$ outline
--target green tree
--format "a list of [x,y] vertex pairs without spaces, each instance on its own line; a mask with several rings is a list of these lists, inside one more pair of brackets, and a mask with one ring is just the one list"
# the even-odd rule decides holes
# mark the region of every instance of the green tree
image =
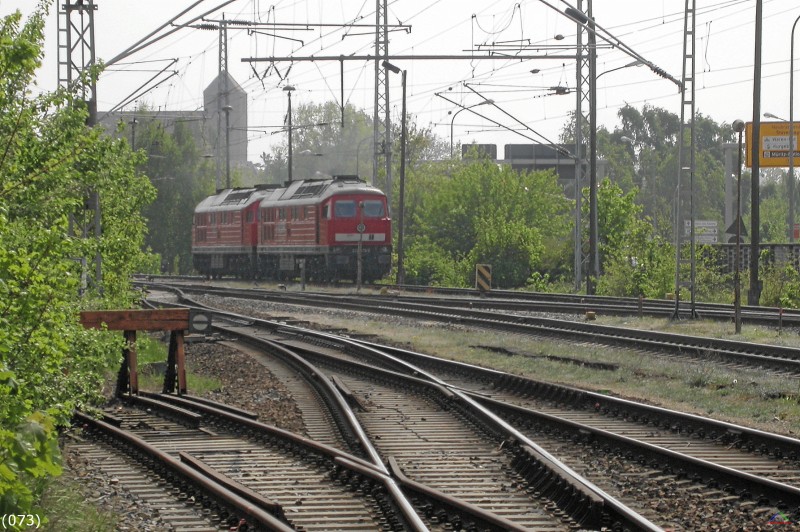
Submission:
[[761,181],[759,211],[759,235],[762,243],[784,243],[788,241],[787,229],[788,207],[788,188],[784,174],[771,169],[766,171]]
[[[118,361],[120,341],[96,331],[85,331],[77,319],[81,308],[131,307],[135,297],[130,285],[130,275],[147,267],[147,258],[141,252],[145,229],[141,210],[153,197],[153,190],[145,178],[134,174],[136,159],[126,142],[104,136],[99,129],[87,129],[85,107],[65,92],[36,95],[30,90],[42,58],[43,28],[48,6],[42,4],[24,23],[19,12],[0,20],[0,235],[0,514],[33,512],[43,479],[60,471],[55,427],[68,422],[72,410],[98,399],[105,370]],[[99,191],[103,233],[98,239],[90,230],[85,238],[79,231],[92,216],[85,208],[91,191]],[[79,294],[83,272],[91,279],[94,273],[82,270],[80,257],[94,258],[98,252],[102,258],[102,286],[95,278],[82,298]]]
[[[319,173],[327,175],[371,175],[373,147],[372,136],[372,121],[366,113],[349,104],[345,106],[344,116],[340,107],[334,102],[328,102],[323,104],[303,103],[293,107],[292,118],[293,179],[310,179]],[[283,142],[270,153],[262,153],[261,157],[265,173],[264,182],[280,183],[288,179],[288,131],[285,132]]]
[[[456,271],[473,272],[475,263],[493,263],[493,279],[499,287],[522,286],[533,272],[542,265],[548,241],[568,238],[570,230],[570,204],[558,185],[554,172],[519,173],[507,166],[499,167],[490,161],[480,160],[453,165],[447,164],[427,165],[422,172],[411,172],[407,188],[419,194],[409,209],[413,219],[413,230],[407,230],[410,260],[417,260],[414,254],[429,253],[433,244],[441,252],[434,256],[448,257],[447,261],[462,264]],[[413,281],[427,283],[429,278],[419,277]],[[438,175],[431,175],[438,169]]]
[[[606,161],[609,177],[627,193],[635,187],[641,191],[636,200],[644,208],[642,214],[651,220],[657,234],[666,240],[673,238],[674,228],[674,203],[678,177],[677,142],[680,131],[680,117],[665,110],[647,104],[640,110],[628,105],[619,110],[620,127],[611,132],[602,127],[597,130],[598,157]],[[734,134],[729,125],[717,123],[699,113],[695,117],[696,151],[696,163],[694,187],[695,218],[721,221],[724,210],[724,162],[723,143],[734,142]],[[574,142],[574,116],[562,131],[561,140],[566,143]],[[749,194],[749,186],[744,182],[743,194]],[[583,136],[588,139],[588,123]]]
[[186,274],[192,271],[191,250],[191,227],[194,209],[201,200],[214,192],[215,183],[214,170],[210,161],[203,157],[188,126],[180,120],[166,128],[163,121],[138,118],[135,147],[144,157],[144,162],[136,168],[148,177],[157,192],[156,199],[143,211],[148,221],[146,243],[152,250],[161,256],[161,269],[166,272]]
[[[642,207],[635,202],[637,189],[624,194],[621,188],[609,179],[604,179],[598,189],[598,246],[603,270],[597,285],[597,292],[601,294],[634,297],[641,295],[661,298],[670,290],[674,276],[674,249],[667,241],[656,234],[650,221],[642,216]],[[585,207],[584,219],[588,219],[588,207]]]

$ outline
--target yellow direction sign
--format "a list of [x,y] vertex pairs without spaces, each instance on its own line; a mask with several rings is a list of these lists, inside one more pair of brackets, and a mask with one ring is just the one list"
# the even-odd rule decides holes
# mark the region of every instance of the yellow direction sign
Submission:
[[[760,167],[789,167],[789,122],[760,122],[759,163]],[[746,153],[746,167],[752,167],[752,153],[749,147],[752,146],[753,126],[752,122],[747,122],[745,131],[747,148]],[[800,124],[795,123],[793,128],[794,160],[796,164],[800,162],[800,151],[798,151],[798,137],[800,133]]]
[[491,282],[492,280],[491,265],[485,264],[476,264],[476,289],[482,293],[491,291]]

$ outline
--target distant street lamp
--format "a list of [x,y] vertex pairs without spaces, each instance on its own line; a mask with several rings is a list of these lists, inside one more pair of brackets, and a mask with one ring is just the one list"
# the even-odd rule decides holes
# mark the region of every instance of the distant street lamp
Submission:
[[736,245],[734,277],[735,287],[734,298],[735,316],[735,330],[736,334],[741,333],[741,296],[740,283],[741,239],[741,229],[742,225],[741,216],[741,179],[742,157],[742,132],[745,126],[744,121],[736,119],[732,125],[734,131],[738,133],[738,146],[737,185],[737,198],[736,203],[737,207],[736,228]]
[[794,210],[795,205],[794,188],[794,154],[796,150],[796,143],[794,133],[793,99],[794,89],[794,51],[795,33],[797,25],[800,20],[799,15],[794,22],[791,30],[790,53],[789,76],[790,81],[789,86],[789,119],[788,121],[771,113],[764,113],[764,117],[776,119],[788,122],[789,129],[788,138],[788,151],[789,164],[788,187],[787,192],[789,196],[789,211],[788,215],[789,225],[789,242],[794,243]]
[[292,158],[292,112],[291,95],[295,88],[293,85],[286,85],[283,89],[288,95],[288,144],[288,181],[292,182],[293,177],[292,170],[293,163]]
[[463,106],[454,113],[453,114],[451,110],[447,113],[452,115],[450,133],[450,154],[451,160],[454,155],[453,150],[454,144],[453,137],[454,125],[454,121],[456,117],[460,112],[479,106],[488,104],[492,104],[495,102],[492,100],[486,100],[470,106]]
[[641,60],[635,60],[624,65],[604,71],[597,75],[596,80],[606,74],[623,69],[636,66],[640,66],[644,64]]
[[405,176],[406,144],[406,70],[402,70],[396,66],[384,60],[382,64],[385,68],[396,74],[400,73],[402,77],[402,117],[401,140],[400,182],[399,186],[398,226],[398,261],[397,282],[398,286],[404,284],[404,198]]

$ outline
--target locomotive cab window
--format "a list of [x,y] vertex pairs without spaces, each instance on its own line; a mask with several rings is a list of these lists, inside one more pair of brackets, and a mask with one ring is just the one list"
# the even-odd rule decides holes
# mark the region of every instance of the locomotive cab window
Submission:
[[356,202],[353,200],[343,200],[334,202],[334,218],[350,218],[355,217],[356,213]]
[[364,217],[371,218],[380,218],[384,217],[384,205],[382,201],[378,200],[367,200],[362,202],[363,213]]

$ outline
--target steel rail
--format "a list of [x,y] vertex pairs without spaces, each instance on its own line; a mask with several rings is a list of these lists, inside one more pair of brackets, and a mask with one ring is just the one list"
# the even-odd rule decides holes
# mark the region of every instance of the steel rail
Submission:
[[[590,407],[614,417],[628,418],[669,428],[711,439],[722,438],[725,443],[737,443],[749,450],[781,456],[796,460],[800,459],[800,439],[789,437],[731,423],[677,411],[564,385],[540,381],[462,362],[444,359],[397,347],[380,345],[363,340],[352,341],[381,350],[416,364],[442,368],[446,371],[466,373],[491,382],[494,388],[512,390],[521,395],[529,395],[549,398],[560,403],[574,405],[580,409]],[[480,401],[482,396],[473,392],[468,392]]]
[[[445,386],[428,378],[420,378],[373,368],[377,371],[391,373],[393,377],[403,379],[438,391],[446,400],[453,401],[453,394],[457,396],[460,407],[470,416],[506,434],[510,441],[523,442],[518,445],[521,460],[517,465],[538,475],[547,472],[545,476],[560,479],[558,483],[550,485],[550,489],[556,489],[561,491],[558,501],[563,503],[563,497],[572,498],[578,495],[585,501],[594,501],[585,504],[593,509],[578,517],[590,522],[600,518],[598,512],[613,514],[613,518],[641,530],[660,530],[659,528],[586,480],[497,416],[461,392],[450,390]],[[223,312],[205,307],[216,314],[232,316],[238,321],[246,319],[257,325],[263,325],[273,329],[277,326],[283,328],[287,326],[266,320],[255,319],[233,313]],[[334,339],[349,344],[348,340],[324,333],[311,333],[320,338]],[[195,305],[199,304],[181,294],[181,299]],[[289,327],[308,333],[312,332],[301,328]],[[240,334],[227,328],[227,334]],[[223,330],[216,323],[214,329]],[[347,366],[347,361],[338,361]],[[599,521],[594,524],[599,526]]]
[[275,504],[265,498],[262,504],[245,499],[214,480],[202,474],[152,445],[135,435],[80,412],[76,412],[74,416],[76,420],[85,425],[107,434],[117,440],[122,441],[148,456],[175,474],[190,481],[222,502],[256,522],[271,530],[282,532],[290,532],[294,529],[274,515],[262,508],[269,508]]
[[[576,311],[580,312],[595,311],[599,314],[626,316],[635,315],[645,315],[655,317],[670,317],[674,311],[674,300],[668,299],[625,297],[561,293],[516,291],[499,289],[483,292],[470,288],[435,287],[416,285],[376,285],[375,287],[391,291],[386,295],[368,295],[375,299],[381,298],[402,301],[413,301],[415,297],[423,301],[435,301],[438,296],[452,296],[453,300],[445,301],[442,297],[437,298],[445,305],[467,305],[472,304],[473,308],[485,308],[495,302],[495,308],[502,308],[535,311]],[[800,327],[800,309],[746,305],[741,307],[745,322],[773,326]],[[701,318],[727,321],[733,319],[734,306],[730,304],[701,302],[695,304]],[[139,285],[164,283],[168,281],[201,281],[203,277],[181,276],[137,276],[135,283]],[[330,296],[330,293],[303,291],[308,296]],[[265,289],[250,289],[251,292],[269,292]],[[409,295],[422,292],[425,296]],[[205,289],[215,289],[203,284]]]
[[369,312],[467,325],[529,335],[557,336],[569,339],[579,337],[585,341],[641,349],[646,348],[659,352],[667,352],[704,358],[714,358],[735,363],[787,372],[800,373],[800,349],[789,347],[685,335],[595,324],[584,322],[508,314],[464,308],[455,309],[431,304],[413,303],[406,304],[389,300],[373,301],[368,298],[358,298],[335,296],[317,296],[255,291],[181,287],[182,291],[264,300],[270,300],[282,303]]
[[[460,370],[480,373],[502,387],[528,391],[535,394],[557,397],[562,401],[576,404],[595,405],[613,415],[625,415],[657,422],[661,426],[680,427],[689,432],[702,432],[707,435],[728,435],[732,439],[739,438],[748,448],[771,452],[781,456],[800,457],[800,440],[751,428],[627,400],[568,386],[549,383],[455,361],[446,360],[396,347],[380,345],[365,340],[349,339],[300,327],[243,316],[214,309],[220,315],[231,315],[254,324],[290,332],[294,335],[324,337],[331,341],[365,345],[386,352],[395,354],[394,359],[389,359],[396,369],[404,372],[402,361],[408,359],[428,364],[445,366],[450,370]],[[211,308],[189,299],[192,304],[207,309]],[[757,349],[761,344],[745,344]]]
[[427,527],[421,520],[411,504],[389,476],[388,471],[380,461],[373,463],[356,456],[348,454],[340,450],[291,432],[206,404],[170,394],[157,394],[145,393],[149,398],[179,405],[185,408],[193,408],[207,414],[223,420],[233,425],[240,426],[261,434],[277,437],[288,441],[307,450],[327,457],[333,461],[343,460],[348,464],[359,464],[361,472],[369,470],[373,478],[380,481],[391,495],[393,501],[404,517],[406,525],[412,531],[428,531]]
[[[370,369],[388,374],[394,379],[400,379],[436,390],[448,401],[457,401],[467,412],[506,434],[510,441],[524,442],[520,446],[521,452],[525,457],[522,462],[534,463],[537,470],[546,470],[564,482],[559,489],[566,490],[576,490],[587,501],[593,501],[615,515],[616,518],[641,530],[660,530],[660,529],[576,473],[500,418],[464,394],[456,390],[452,390],[433,376],[418,368],[411,367],[419,377],[375,368]],[[301,329],[304,334],[310,334],[319,338],[332,339],[355,347],[357,343],[329,334]],[[253,325],[264,325],[275,328],[276,324],[266,320],[252,319]],[[213,326],[218,329],[239,336],[240,332],[224,329],[218,325]],[[340,363],[363,369],[364,366],[339,360]],[[277,324],[281,330],[300,328]],[[408,364],[401,361],[393,361],[409,368]],[[238,319],[242,319],[241,315],[233,314]]]
[[641,460],[648,458],[668,465],[671,472],[684,475],[693,473],[702,476],[706,483],[724,484],[726,491],[733,491],[734,487],[738,488],[737,495],[745,494],[750,498],[766,498],[774,504],[788,503],[793,507],[800,507],[800,488],[724,466],[669,449],[608,431],[526,408],[483,397],[476,394],[473,398],[494,412],[502,412],[514,419],[525,419],[540,424],[580,434],[588,441],[607,444],[637,453]]
[[[679,468],[679,474],[691,473],[704,477],[708,484],[724,484],[723,489],[730,491],[738,490],[737,494],[757,499],[764,498],[776,504],[789,504],[795,507],[800,506],[800,488],[717,464],[672,450],[611,432],[506,403],[452,386],[419,367],[409,363],[407,367],[415,379],[421,376],[449,389],[456,395],[464,394],[495,412],[504,412],[516,418],[523,417],[583,435],[591,440],[609,443],[617,447],[634,451],[640,457],[649,457],[669,464],[670,471]],[[770,446],[765,448],[763,441],[758,447],[748,444],[755,449],[770,450],[779,456],[785,453],[796,457],[800,448],[800,441],[756,430],[645,405],[638,405],[628,401],[620,400],[623,405],[634,405],[662,416],[666,414],[680,418],[682,424],[700,421],[706,424],[705,430],[717,430],[761,440],[769,440]],[[388,348],[364,341],[341,339],[342,344],[356,343],[365,346],[364,354],[389,358],[391,366],[404,365],[396,356],[383,354],[393,352],[399,354],[405,351],[399,348]],[[441,364],[468,367],[484,374],[501,374],[494,371],[450,361],[442,360]],[[608,400],[607,396],[587,392],[583,402]],[[514,435],[522,441],[530,441],[524,436]],[[435,359],[426,355],[414,354],[419,357]],[[324,338],[328,333],[319,333]],[[672,421],[668,426],[675,426]]]

